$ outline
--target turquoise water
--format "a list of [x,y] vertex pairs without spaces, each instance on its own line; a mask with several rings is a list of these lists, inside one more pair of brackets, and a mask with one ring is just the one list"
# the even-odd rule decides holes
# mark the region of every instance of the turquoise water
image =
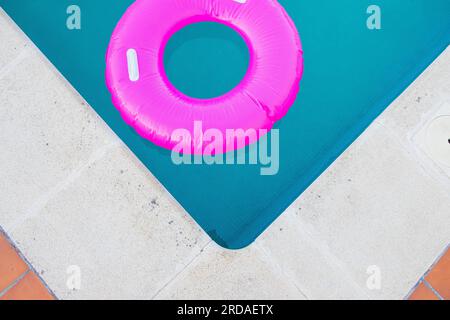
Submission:
[[213,22],[204,22],[189,25],[173,35],[166,46],[164,58],[166,74],[171,82],[178,90],[191,97],[206,99],[220,96],[228,92],[240,83],[247,71],[249,64],[249,50],[243,38],[233,29],[225,25]]
[[[61,72],[208,234],[219,244],[228,248],[240,248],[249,244],[276,219],[295,198],[342,153],[349,144],[418,76],[450,42],[450,0],[377,0],[382,10],[382,30],[369,30],[366,26],[366,9],[373,2],[363,0],[319,1],[279,0],[296,24],[303,42],[305,63],[305,70],[298,98],[286,117],[275,126],[280,132],[280,165],[278,175],[260,176],[260,166],[248,165],[190,165],[174,166],[168,152],[141,138],[124,123],[111,103],[104,79],[105,53],[112,30],[131,0],[114,1],[100,0],[24,0],[18,1],[0,0],[0,4],[13,18]],[[245,72],[248,53],[233,33],[216,26],[203,25],[180,32],[166,51],[166,66],[170,79],[181,90],[197,97],[212,97],[227,91],[237,83]],[[82,12],[82,29],[69,31],[66,27],[66,7],[71,4],[80,5]],[[191,67],[190,63],[197,63],[196,74]],[[219,56],[223,63],[216,63]]]

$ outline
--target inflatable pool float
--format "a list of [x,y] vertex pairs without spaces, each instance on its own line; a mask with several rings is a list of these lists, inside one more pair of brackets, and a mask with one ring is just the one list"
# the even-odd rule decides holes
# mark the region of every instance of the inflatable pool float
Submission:
[[[201,122],[204,130],[212,129],[219,130],[225,138],[227,130],[255,130],[256,134],[246,140],[246,144],[254,143],[278,121],[286,114],[296,98],[303,69],[302,47],[299,36],[294,24],[280,4],[275,0],[205,0],[201,1],[183,0],[138,0],[128,9],[119,22],[112,36],[107,53],[106,79],[114,104],[120,112],[124,120],[142,136],[156,144],[167,149],[172,149],[180,141],[172,135],[176,130],[185,129],[194,137],[194,122]],[[175,88],[169,81],[164,69],[164,48],[171,36],[186,26],[197,22],[215,22],[225,24],[240,34],[247,44],[250,54],[249,68],[243,80],[231,91],[219,97],[210,99],[199,99],[187,96]],[[204,152],[204,144],[193,138],[189,152],[196,154]],[[223,143],[221,153],[237,149],[236,143]]]

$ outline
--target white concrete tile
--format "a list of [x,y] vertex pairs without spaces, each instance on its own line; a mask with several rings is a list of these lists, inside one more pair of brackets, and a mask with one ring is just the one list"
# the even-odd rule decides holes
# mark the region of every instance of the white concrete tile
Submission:
[[295,284],[308,299],[367,299],[368,296],[347,270],[346,265],[337,258],[313,227],[302,221],[297,216],[300,212],[298,208],[301,200],[293,205],[256,241],[279,267],[283,274]]
[[[422,163],[427,168],[433,173],[435,177],[443,182],[443,187],[450,193],[450,128],[450,92],[449,94],[449,100],[444,103],[442,107],[428,117],[418,126],[416,135],[413,131],[412,143],[418,152],[417,156]],[[445,127],[441,128],[441,132],[434,134],[431,132],[438,122],[442,124],[444,122],[448,124]],[[435,150],[437,147],[441,151]]]
[[447,48],[400,97],[395,101],[389,107],[376,121],[384,126],[391,136],[397,140],[413,153],[412,158],[423,167],[426,172],[445,189],[450,193],[450,168],[449,168],[430,156],[424,138],[431,122],[438,117],[450,115],[450,48]]
[[[290,209],[290,214],[299,220],[286,236],[270,234],[276,231],[272,228],[263,238],[263,244],[285,272],[289,274],[308,298],[385,298],[402,299],[435,258],[450,241],[450,197],[422,168],[407,150],[380,125],[373,124],[300,198]],[[366,284],[369,276],[366,271],[375,264],[381,272],[381,290],[369,290]]]
[[[43,271],[42,276],[58,297],[68,299],[149,299],[193,259],[210,240],[184,211],[166,196],[166,192],[125,147],[119,147],[108,152],[101,158],[90,164],[80,177],[47,203],[40,214],[27,220],[10,234],[38,271]],[[65,269],[72,265],[80,266],[82,276],[81,289],[77,291],[71,291],[66,285],[68,276]]]
[[66,82],[34,48],[29,48],[29,56],[19,63],[10,72],[0,79],[0,99],[1,103],[0,122],[0,144],[2,148],[0,155],[0,223],[7,231],[21,223],[24,215],[32,215],[39,203],[72,174],[85,164],[93,152],[119,140],[88,104],[68,86]]
[[450,100],[450,48],[447,48],[397,99],[393,102],[377,120],[398,135],[400,139],[410,139],[416,128],[421,123],[428,121],[441,106],[443,102]]
[[17,26],[7,15],[0,6],[0,70],[0,79],[10,68],[7,67],[13,60],[17,58],[20,54],[29,44],[26,37],[22,32]]
[[155,299],[276,299],[305,299],[304,295],[285,277],[267,255],[261,249],[254,245],[246,249],[238,251],[229,251],[219,247],[212,242],[194,261],[157,295]]

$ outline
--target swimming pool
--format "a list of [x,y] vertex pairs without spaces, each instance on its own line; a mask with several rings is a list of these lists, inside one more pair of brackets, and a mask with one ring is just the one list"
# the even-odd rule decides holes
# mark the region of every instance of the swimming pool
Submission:
[[[381,11],[381,29],[368,28],[367,21],[371,14],[367,9],[374,3],[365,0],[317,1],[279,0],[295,23],[302,39],[305,63],[305,68],[299,96],[287,115],[276,125],[279,141],[278,171],[271,175],[261,175],[261,166],[248,163],[240,165],[174,164],[171,153],[150,143],[125,124],[112,104],[104,79],[106,49],[113,29],[132,0],[115,1],[114,5],[105,0],[75,0],[70,2],[81,7],[81,30],[69,30],[66,25],[68,3],[56,0],[32,0],[14,1],[0,0],[0,4],[98,113],[185,209],[217,243],[227,248],[237,249],[248,245],[276,219],[361,133],[450,43],[450,2],[446,0],[411,0],[405,5],[405,0],[378,0],[377,5]],[[167,50],[166,69],[170,79],[175,85],[191,95],[215,96],[233,87],[245,74],[248,52],[242,42],[226,29],[211,25],[205,25],[181,32]],[[195,62],[199,66],[194,74],[190,68]],[[218,56],[223,58],[224,64],[214,63]]]

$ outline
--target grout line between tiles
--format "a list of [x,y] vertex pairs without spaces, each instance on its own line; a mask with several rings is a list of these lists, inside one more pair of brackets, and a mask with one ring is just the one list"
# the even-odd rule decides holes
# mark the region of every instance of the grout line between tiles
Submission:
[[[410,290],[406,295],[404,299],[404,300],[408,300],[410,297],[416,290],[421,283],[422,282],[434,292],[435,291],[432,287],[425,279],[428,274],[432,271],[437,264],[444,256],[450,249],[450,244],[448,244],[445,248],[442,253],[439,254],[437,258],[435,258],[435,259],[431,265],[427,270],[425,273],[418,281]],[[441,297],[440,294],[437,294],[438,297]]]
[[29,56],[29,49],[27,48],[23,48],[16,57],[8,63],[2,68],[0,70],[0,79],[2,79],[4,77],[15,68],[24,60]]
[[420,279],[410,290],[405,296],[403,299],[404,300],[409,300],[412,294],[416,291],[419,286],[421,282]]
[[[353,278],[348,271],[345,263],[341,261],[338,257],[331,252],[327,245],[322,239],[320,235],[313,226],[306,224],[301,217],[298,217],[298,224],[294,227],[299,230],[300,230],[308,242],[309,247],[310,246],[321,255],[323,259],[327,262],[330,267],[339,272],[340,277],[345,279],[345,280],[353,289],[360,297],[366,297],[368,300],[370,297],[366,292]],[[288,273],[286,273],[277,260],[268,252],[273,261],[278,265],[286,276],[288,278],[292,280],[292,282],[297,283],[294,277],[293,277]],[[308,295],[304,294],[308,299],[317,299],[314,297],[309,297]]]
[[189,266],[203,254],[205,250],[212,242],[212,240],[209,240],[193,258],[179,271],[168,281],[159,289],[156,292],[151,298],[151,300],[155,300],[158,295],[166,288],[177,279],[179,275],[185,271]]
[[[0,232],[6,239],[9,242],[13,249],[27,265],[29,269],[19,278],[22,279],[27,274],[31,271],[32,272],[39,278],[41,282],[50,294],[57,300],[58,300],[58,298],[51,288],[50,288],[41,276],[27,258],[28,257],[25,257],[11,237],[7,234],[5,230],[0,226]],[[4,293],[6,292],[0,292],[0,298]]]
[[28,269],[18,277],[10,284],[3,290],[0,293],[0,297],[1,297],[6,294],[6,293],[23,279],[23,278],[32,270]]
[[270,265],[277,273],[282,275],[286,280],[294,285],[294,286],[299,292],[306,300],[310,300],[310,299],[303,289],[298,285],[296,281],[289,276],[283,269],[277,261],[261,244],[257,243],[253,244],[257,250],[263,255],[267,258]]
[[[325,261],[335,268],[334,269],[339,271],[342,277],[345,278],[347,283],[357,292],[359,296],[363,296],[369,299],[370,297],[364,289],[357,282],[349,272],[347,266],[347,264],[340,260],[330,249],[327,243],[322,239],[321,235],[313,226],[309,225],[304,222],[302,217],[300,215],[299,220],[301,225],[299,226],[304,228],[303,229],[308,237],[311,244],[316,250],[320,252]],[[311,228],[314,233],[308,230],[307,227]]]
[[[427,176],[430,180],[439,185],[450,186],[447,179],[442,179],[441,175],[436,174],[430,166],[434,165],[434,161],[417,148],[411,139],[403,139],[391,128],[380,121],[374,121],[374,125],[375,124],[379,126],[386,132],[388,132],[388,135],[393,138],[406,153],[411,162],[418,167],[423,174]],[[450,198],[450,192],[444,192],[449,198]],[[446,175],[443,172],[442,175]],[[407,140],[406,142],[403,140]]]
[[423,278],[422,279],[422,283],[424,283],[424,285],[430,289],[440,300],[444,300],[442,296],[434,289],[430,283]]
[[27,220],[38,215],[51,199],[64,190],[81,176],[84,171],[92,164],[101,159],[106,155],[108,151],[118,146],[120,146],[120,142],[114,142],[98,149],[92,153],[88,160],[79,165],[78,168],[74,169],[66,178],[52,188],[37,199],[25,213],[5,226],[5,229],[11,234],[15,229],[23,224]]
[[443,258],[447,252],[450,252],[450,245],[449,243],[439,255],[438,255],[430,266],[425,273],[423,277],[424,278],[429,274],[440,261]]

